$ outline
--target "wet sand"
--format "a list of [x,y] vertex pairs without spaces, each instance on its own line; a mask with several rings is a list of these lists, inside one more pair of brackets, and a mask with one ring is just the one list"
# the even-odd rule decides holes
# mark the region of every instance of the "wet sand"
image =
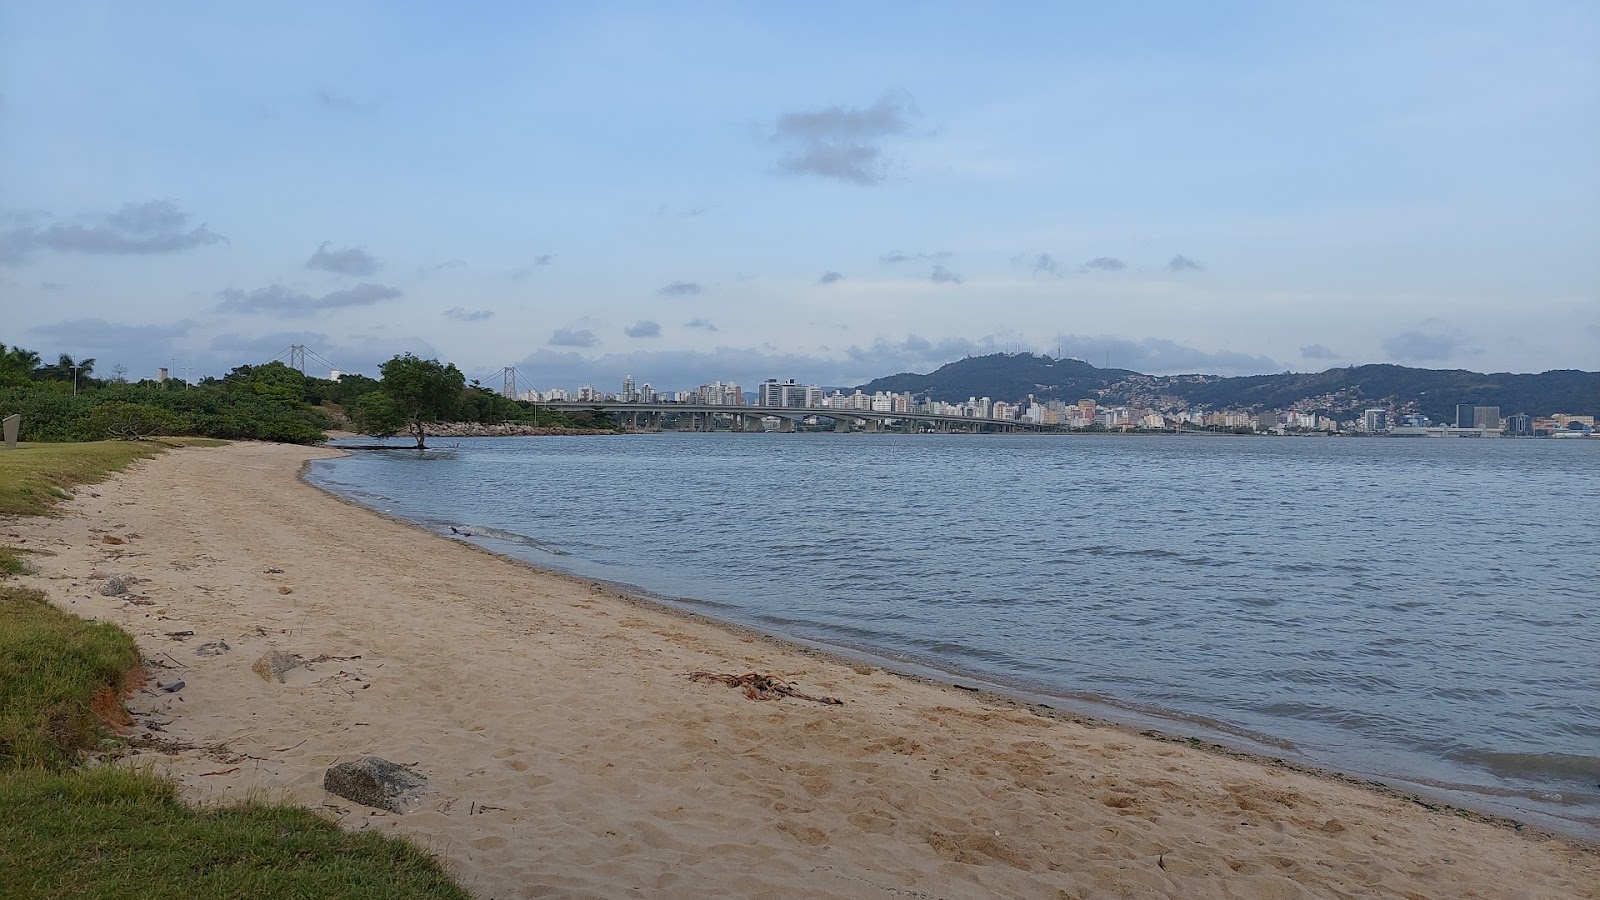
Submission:
[[[1338,780],[1065,717],[825,655],[624,597],[609,587],[536,570],[342,502],[297,479],[303,462],[335,451],[276,445],[238,444],[168,453],[78,494],[59,519],[12,522],[3,531],[56,555],[37,557],[37,583],[62,607],[128,627],[152,666],[151,687],[133,698],[135,761],[159,765],[200,803],[264,796],[317,807],[349,828],[393,829],[437,852],[479,897],[1358,897],[1600,898],[1600,854],[1585,844],[1438,810]],[[431,782],[421,808],[402,816],[355,805],[321,790],[326,767],[367,754],[412,765]],[[738,690],[688,680],[691,671],[774,673],[843,704],[747,700]],[[262,680],[250,665],[272,649],[317,660],[279,683]],[[100,596],[105,578],[137,576],[132,599]],[[186,686],[172,694],[156,687],[180,677]]]

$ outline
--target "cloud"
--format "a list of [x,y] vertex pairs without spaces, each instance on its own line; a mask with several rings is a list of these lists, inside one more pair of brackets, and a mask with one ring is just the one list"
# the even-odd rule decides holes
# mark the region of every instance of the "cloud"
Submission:
[[663,203],[657,207],[654,214],[660,217],[671,217],[687,219],[700,217],[709,212],[709,207],[700,206],[678,209],[672,209]]
[[484,309],[476,310],[470,310],[457,306],[443,312],[443,315],[455,320],[465,322],[481,321],[490,318],[494,315],[493,311]]
[[543,254],[534,258],[531,264],[515,270],[511,274],[512,279],[521,279],[529,275],[539,268],[551,265],[556,257],[554,254]]
[[375,101],[360,101],[343,94],[326,89],[319,89],[317,93],[318,104],[325,108],[350,113],[375,111],[379,104]]
[[324,241],[306,262],[305,268],[330,272],[341,275],[364,276],[373,274],[379,267],[377,260],[362,247],[356,247],[343,250],[330,250],[332,241]]
[[787,144],[796,149],[779,160],[779,170],[792,174],[812,175],[868,186],[884,181],[893,161],[877,143],[880,139],[906,132],[917,111],[908,94],[891,92],[867,108],[828,107],[820,110],[789,113],[779,116],[772,136],[774,141]]
[[1032,271],[1037,274],[1060,275],[1059,265],[1051,253],[1041,253],[1034,258],[1031,265]]
[[1300,356],[1305,359],[1324,360],[1341,359],[1342,355],[1321,344],[1312,344],[1300,347]]
[[[1464,354],[1471,354],[1480,352],[1469,345],[1469,339],[1458,330],[1435,328],[1434,330],[1411,329],[1385,339],[1382,343],[1383,348],[1390,358],[1403,362],[1432,362],[1448,360]],[[1432,323],[1424,323],[1426,329]]]
[[[1083,264],[1083,269],[1087,271],[1094,271],[1113,272],[1126,270],[1127,265],[1123,260],[1113,257],[1097,257]],[[1178,257],[1168,266],[1170,270],[1183,257]]]
[[1194,271],[1204,271],[1204,266],[1182,255],[1175,255],[1165,266],[1166,271],[1171,272]]
[[656,321],[642,320],[624,328],[625,335],[632,338],[652,338],[659,337],[661,333],[660,325]]
[[195,325],[190,319],[168,324],[131,325],[109,322],[100,318],[81,318],[33,327],[29,332],[51,341],[63,351],[76,355],[93,355],[97,352],[166,344],[189,333]]
[[701,318],[697,318],[683,324],[685,328],[707,330],[705,331],[715,332],[719,330],[716,325],[709,321]]
[[187,227],[191,216],[169,201],[157,200],[141,203],[127,203],[114,213],[92,218],[81,224],[43,224],[47,216],[14,214],[6,217],[10,227],[0,234],[0,263],[15,265],[26,263],[36,251],[47,250],[56,252],[110,255],[147,255],[177,252],[227,242],[225,237],[209,229],[205,224],[192,228]]
[[278,284],[247,291],[229,289],[218,293],[222,300],[217,308],[224,312],[271,313],[283,316],[308,315],[342,308],[368,306],[401,296],[402,292],[394,287],[372,283],[362,283],[353,287],[328,293],[319,297]]
[[584,348],[596,346],[600,341],[593,331],[586,329],[559,328],[554,331],[547,343],[553,346],[576,347]]
[[827,271],[820,276],[817,283],[823,285],[831,285],[845,278],[842,274],[835,271]]
[[680,296],[697,295],[702,293],[702,286],[698,283],[678,280],[670,283],[658,289],[658,293],[669,296]]
[[899,251],[892,251],[878,257],[881,264],[896,264],[909,261],[935,261],[948,260],[955,255],[952,251],[942,250],[930,253],[926,252],[906,253]]
[[959,275],[950,271],[941,265],[935,265],[930,274],[930,279],[936,283],[942,283],[961,284],[963,280]]
[[466,265],[466,261],[459,258],[453,258],[443,262],[435,264],[430,267],[430,271],[442,271],[462,267]]

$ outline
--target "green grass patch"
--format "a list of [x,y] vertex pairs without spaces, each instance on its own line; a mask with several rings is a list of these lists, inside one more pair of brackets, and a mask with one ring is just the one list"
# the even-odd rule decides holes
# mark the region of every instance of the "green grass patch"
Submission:
[[118,767],[59,773],[31,770],[0,775],[0,872],[5,872],[0,894],[20,897],[151,898],[184,897],[229,898],[466,898],[470,895],[452,882],[433,857],[408,842],[371,832],[347,833],[303,808],[255,803],[201,810],[181,803],[170,781]]
[[50,515],[57,501],[70,498],[73,487],[102,481],[139,459],[149,458],[176,446],[222,446],[226,441],[197,438],[168,438],[148,441],[107,441],[72,443],[22,443],[14,450],[0,450],[0,516]]
[[132,637],[114,625],[89,621],[52,607],[39,590],[12,585],[0,585],[0,769],[28,766],[60,768],[71,764],[82,750],[95,746],[101,736],[100,717],[120,711],[120,696],[139,673],[139,655]]
[[0,577],[6,577],[27,574],[31,574],[31,566],[24,558],[24,551],[13,547],[0,545]]

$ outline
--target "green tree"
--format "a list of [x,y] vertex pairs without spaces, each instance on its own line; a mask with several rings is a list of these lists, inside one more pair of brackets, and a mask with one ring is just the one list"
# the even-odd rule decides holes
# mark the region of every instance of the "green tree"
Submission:
[[18,347],[7,348],[5,344],[0,343],[0,385],[9,385],[13,386],[27,384],[34,376],[34,372],[40,365],[41,361],[38,352]]
[[425,424],[434,421],[451,410],[459,401],[465,386],[464,375],[452,364],[441,363],[436,359],[422,360],[409,352],[381,364],[381,392],[389,398],[416,438],[418,450],[425,448]]
[[393,399],[387,394],[380,390],[359,396],[347,406],[348,415],[355,428],[365,434],[375,437],[388,437],[399,433],[407,424],[407,420]]

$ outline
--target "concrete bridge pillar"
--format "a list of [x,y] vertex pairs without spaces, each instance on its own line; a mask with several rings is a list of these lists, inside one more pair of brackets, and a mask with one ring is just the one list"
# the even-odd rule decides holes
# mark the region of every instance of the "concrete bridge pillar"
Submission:
[[783,433],[791,433],[795,431],[795,422],[793,418],[786,416],[779,416],[779,426],[778,430]]
[[850,430],[850,424],[849,420],[842,418],[835,418],[834,433],[848,433]]
[[882,429],[882,420],[874,418],[866,420],[865,429],[868,433],[879,433]]

